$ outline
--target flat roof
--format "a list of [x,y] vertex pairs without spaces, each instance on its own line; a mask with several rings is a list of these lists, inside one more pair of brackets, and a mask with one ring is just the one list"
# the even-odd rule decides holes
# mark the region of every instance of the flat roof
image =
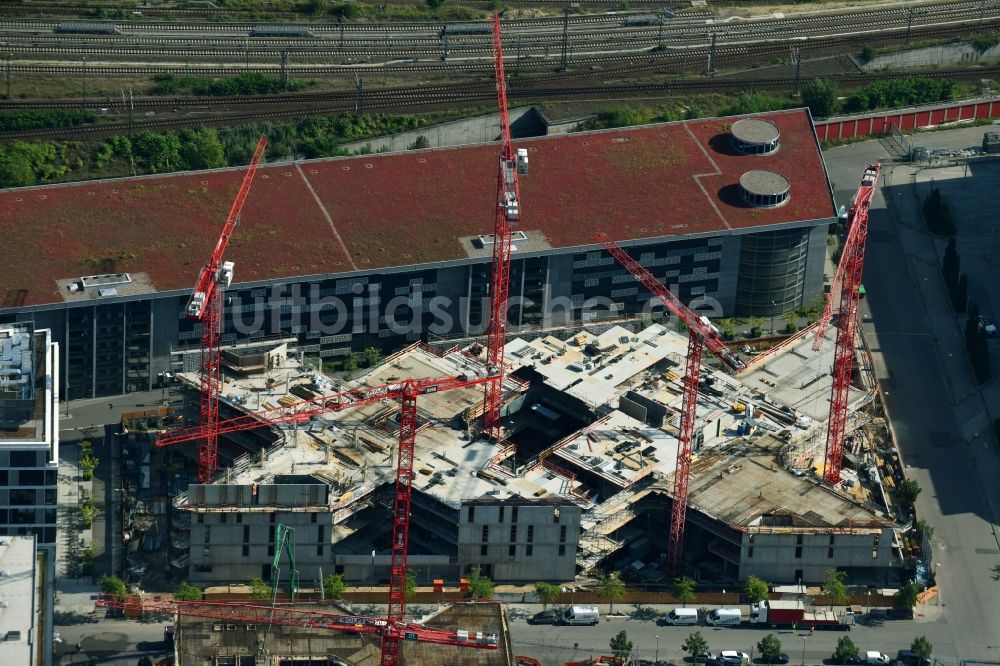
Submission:
[[[754,115],[772,123],[781,131],[781,148],[772,154],[747,156],[732,149],[728,131],[735,118],[706,119],[520,140],[516,144],[529,150],[530,173],[521,179],[523,221],[520,228],[532,241],[521,252],[594,245],[590,236],[599,228],[618,241],[701,234],[734,233],[777,225],[828,221],[836,210],[808,111],[798,109]],[[236,282],[243,283],[283,277],[345,273],[483,256],[470,248],[468,238],[491,233],[494,218],[497,143],[274,164],[261,167],[226,256],[236,263]],[[56,282],[99,273],[146,272],[155,291],[190,290],[217,237],[244,170],[222,170],[37,187],[0,191],[0,238],[18,251],[6,254],[5,285],[0,291],[0,308],[62,302],[67,289]],[[750,208],[739,199],[739,177],[754,168],[772,169],[791,180],[790,203],[775,209]]]
[[[29,640],[39,640],[33,635],[36,591],[36,581],[34,573],[35,561],[35,546],[33,537],[0,536],[0,570],[5,574],[0,577],[0,603],[0,620],[0,660],[9,664],[27,664],[34,663],[32,656],[32,646]],[[20,632],[19,638],[3,640],[4,633],[9,636],[11,632]]]

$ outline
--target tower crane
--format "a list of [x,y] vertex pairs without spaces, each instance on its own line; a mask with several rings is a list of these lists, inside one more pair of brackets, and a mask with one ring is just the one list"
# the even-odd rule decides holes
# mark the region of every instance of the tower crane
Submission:
[[689,331],[689,338],[685,369],[677,461],[674,479],[672,514],[668,547],[668,566],[672,573],[679,572],[688,501],[688,490],[695,429],[696,412],[703,346],[707,347],[733,371],[740,371],[746,367],[745,362],[725,345],[717,330],[706,317],[698,315],[689,309],[654,276],[620,247],[606,233],[597,233],[595,239],[639,281],[650,291],[661,299],[665,306],[685,323]]
[[[840,303],[833,366],[833,379],[826,441],[824,479],[832,485],[840,482],[845,444],[849,391],[854,359],[861,283],[864,265],[870,203],[875,192],[880,174],[880,164],[874,163],[867,166],[850,208],[847,221],[847,236],[837,273],[840,278]],[[813,348],[816,350],[830,320],[829,314],[835,290],[831,290],[823,317],[817,330]]]
[[498,649],[496,634],[463,630],[436,629],[419,624],[367,616],[349,615],[290,607],[226,602],[188,601],[170,600],[142,595],[122,596],[101,594],[96,601],[96,607],[120,609],[142,614],[161,614],[180,615],[225,621],[230,623],[248,625],[277,625],[324,629],[380,636],[384,645],[387,637],[397,644],[402,640],[485,649]]
[[[407,558],[418,396],[489,383],[495,378],[485,372],[481,376],[460,375],[427,379],[408,379],[386,385],[356,388],[336,394],[298,402],[286,407],[248,414],[216,423],[216,435],[274,425],[303,422],[318,415],[390,400],[401,400],[401,410],[395,491],[392,521],[392,550],[387,618],[383,622],[385,627],[400,627],[404,625]],[[398,665],[399,643],[400,639],[423,640],[419,638],[410,639],[408,632],[387,629],[381,633],[381,666],[394,666]],[[201,428],[189,428],[176,431],[157,440],[156,445],[162,447],[196,439],[201,435]]]
[[527,173],[527,151],[521,148],[515,155],[511,139],[501,37],[500,15],[498,11],[494,17],[492,34],[496,84],[499,110],[501,148],[499,155],[495,217],[493,243],[490,314],[487,347],[487,365],[494,380],[485,384],[484,427],[489,437],[496,441],[501,439],[502,386],[504,375],[503,351],[505,346],[513,229],[520,224],[520,203],[518,173]]
[[223,260],[223,256],[233,233],[239,222],[239,217],[267,144],[267,139],[262,134],[254,152],[248,168],[208,262],[202,267],[193,293],[186,307],[186,318],[201,322],[200,371],[200,424],[202,431],[198,449],[198,478],[200,483],[210,483],[216,474],[218,436],[216,425],[218,421],[221,363],[222,294],[229,287],[233,278],[234,262]]

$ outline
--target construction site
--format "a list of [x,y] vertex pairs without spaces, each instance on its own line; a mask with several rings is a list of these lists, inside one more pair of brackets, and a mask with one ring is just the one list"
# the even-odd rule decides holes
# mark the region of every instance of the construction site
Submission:
[[[141,590],[154,574],[203,586],[271,581],[269,590],[227,600],[185,601],[144,594],[100,597],[99,605],[136,615],[176,614],[175,653],[185,663],[466,664],[531,662],[512,655],[503,605],[475,599],[417,619],[406,611],[413,584],[467,590],[468,575],[511,584],[543,580],[584,586],[601,572],[620,571],[628,584],[657,584],[684,573],[705,584],[727,584],[755,575],[775,583],[819,583],[831,568],[843,572],[850,584],[891,585],[910,562],[906,534],[911,522],[890,491],[900,472],[878,403],[867,351],[856,335],[869,201],[879,178],[879,164],[866,168],[845,222],[842,254],[820,322],[762,352],[727,343],[712,321],[688,307],[645,267],[661,265],[653,256],[634,257],[598,228],[590,240],[604,248],[586,259],[589,266],[620,264],[640,286],[617,295],[658,300],[663,315],[521,336],[507,330],[513,241],[521,219],[519,180],[528,170],[528,151],[511,145],[498,14],[492,34],[501,125],[494,231],[481,245],[492,257],[486,337],[446,347],[417,341],[360,371],[331,375],[292,338],[223,346],[223,316],[235,266],[224,258],[268,140],[262,136],[210,257],[201,270],[183,315],[199,327],[199,361],[170,376],[190,393],[182,428],[172,428],[172,414],[159,410],[128,415],[122,424],[127,509],[125,574]],[[345,583],[388,586],[385,616],[360,615],[324,601],[327,575],[340,575]],[[754,171],[743,185],[751,207],[775,208],[787,202],[789,181],[773,171]]]

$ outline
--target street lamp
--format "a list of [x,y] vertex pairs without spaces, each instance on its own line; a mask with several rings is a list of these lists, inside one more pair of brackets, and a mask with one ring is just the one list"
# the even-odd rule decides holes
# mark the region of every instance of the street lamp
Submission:
[[801,666],[805,666],[805,654],[806,642],[807,636],[803,635],[802,638],[803,642],[802,655],[801,662]]
[[769,302],[772,306],[771,323],[770,327],[772,336],[774,335],[775,331],[774,325],[775,315],[775,310],[777,307],[776,303],[773,299]]
[[654,660],[654,666],[659,666],[658,655],[659,645],[658,640],[659,642],[659,636],[655,634],[656,644],[656,648]]

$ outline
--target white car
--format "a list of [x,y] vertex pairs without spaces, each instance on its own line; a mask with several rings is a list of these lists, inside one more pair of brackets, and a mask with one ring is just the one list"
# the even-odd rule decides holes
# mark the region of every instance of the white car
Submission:
[[740,651],[723,650],[719,656],[720,661],[726,666],[741,666],[744,664],[749,664],[750,658],[748,654]]

